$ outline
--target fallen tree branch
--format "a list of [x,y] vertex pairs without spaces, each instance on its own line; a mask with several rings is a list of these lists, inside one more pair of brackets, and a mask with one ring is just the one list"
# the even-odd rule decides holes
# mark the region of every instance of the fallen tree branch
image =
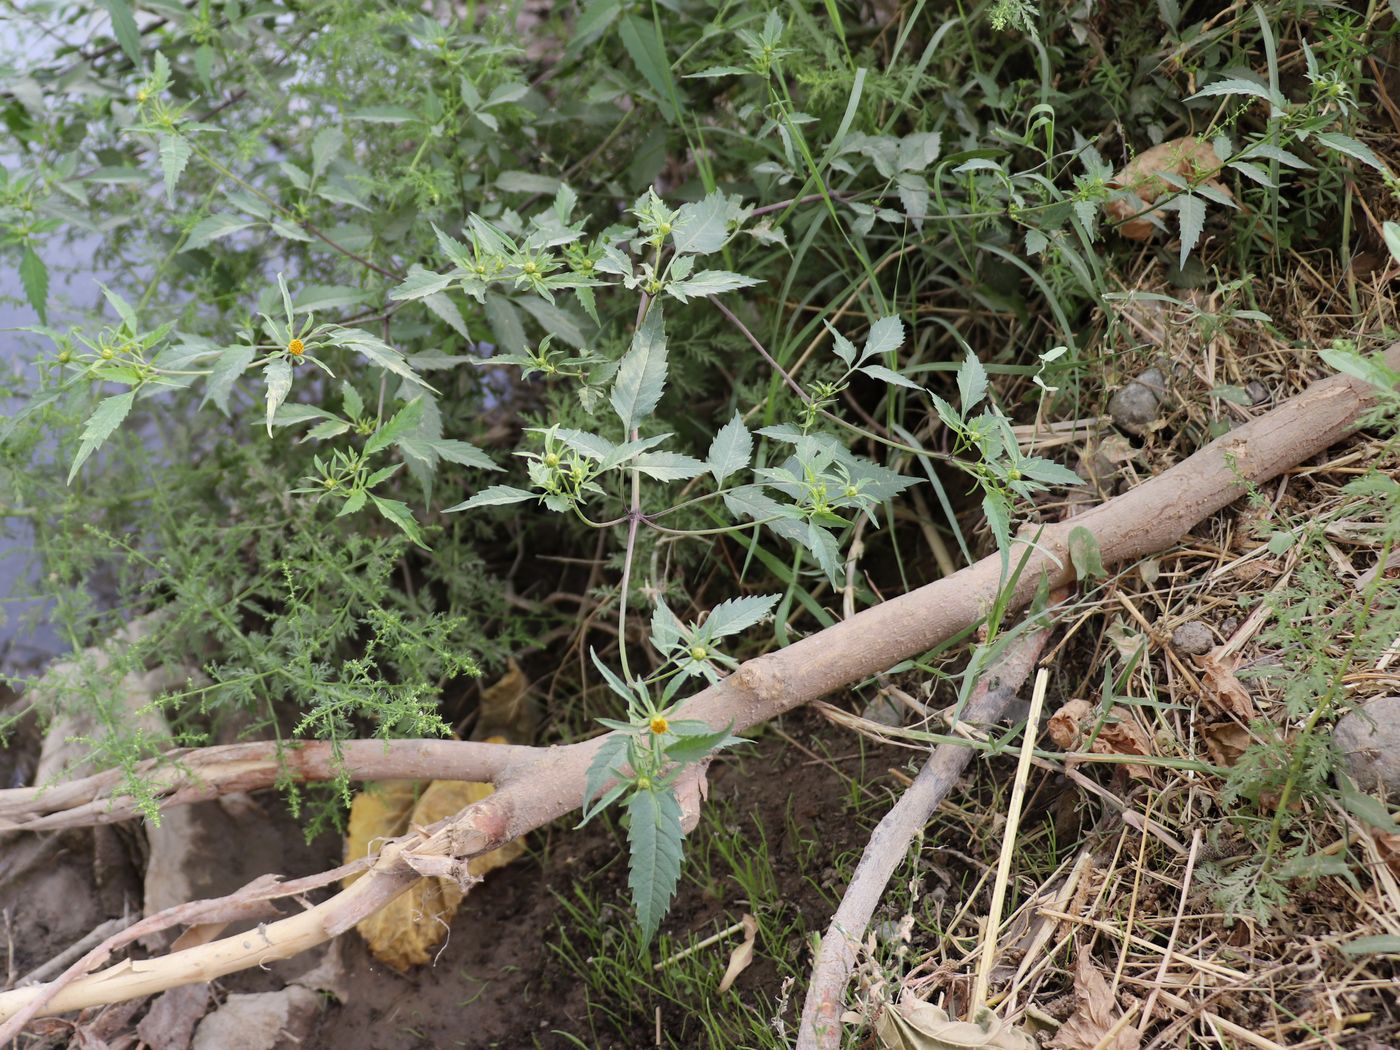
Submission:
[[[73,981],[42,1007],[46,1014],[121,1000],[219,976],[291,955],[346,931],[403,892],[421,872],[441,874],[579,808],[588,766],[606,736],[581,743],[537,750],[529,761],[508,765],[496,778],[497,791],[447,820],[386,845],[368,874],[334,897],[298,915],[260,928],[256,937],[230,937],[141,962],[126,962]],[[1046,576],[1052,588],[1067,584],[1074,574],[1068,548],[1071,531],[1082,528],[1094,536],[1105,565],[1128,562],[1171,546],[1199,522],[1258,484],[1317,454],[1349,433],[1359,416],[1377,403],[1372,386],[1341,375],[1322,380],[1268,413],[1222,436],[1170,470],[1071,520],[1042,529],[1013,590],[1004,596],[1007,609],[1025,606]],[[776,652],[759,657],[685,702],[681,716],[739,732],[925,651],[980,620],[1002,588],[1001,557],[993,555],[950,576],[873,607]],[[46,993],[45,986],[0,993],[0,1019],[12,1018]],[[1400,343],[1383,355],[1388,367],[1400,370]]]
[[[842,1044],[842,999],[867,928],[892,874],[907,854],[914,836],[926,826],[934,811],[957,783],[973,757],[973,749],[948,742],[935,747],[910,786],[876,826],[819,947],[799,1026],[797,1050],[830,1050]],[[1049,635],[1049,628],[1040,628],[1012,641],[1009,649],[970,694],[961,717],[963,721],[986,724],[998,721],[1037,662]]]
[[262,789],[288,778],[294,781],[325,781],[345,774],[352,780],[401,779],[434,779],[491,782],[511,763],[528,759],[537,749],[523,746],[449,740],[353,740],[336,745],[325,741],[293,743],[268,741],[172,751],[141,764],[133,771],[111,770],[54,786],[0,790],[0,831],[24,830],[41,831],[122,821],[142,815],[137,798],[114,794],[134,776],[142,779],[161,808],[209,800],[224,794]]

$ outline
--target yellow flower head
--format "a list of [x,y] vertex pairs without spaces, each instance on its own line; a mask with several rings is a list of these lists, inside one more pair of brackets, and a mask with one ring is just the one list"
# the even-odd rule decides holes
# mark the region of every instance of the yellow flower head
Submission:
[[287,347],[287,352],[294,356],[299,356],[303,354],[305,347],[303,341],[298,338],[293,338],[289,343]]
[[650,729],[653,734],[660,735],[666,733],[669,727],[667,720],[663,717],[658,715],[654,717],[650,720]]

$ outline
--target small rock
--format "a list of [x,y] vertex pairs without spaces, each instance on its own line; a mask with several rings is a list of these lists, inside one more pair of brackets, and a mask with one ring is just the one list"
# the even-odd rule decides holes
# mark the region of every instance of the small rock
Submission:
[[882,691],[866,705],[861,714],[862,718],[883,725],[891,727],[899,727],[903,725],[905,712],[900,704],[888,692]]
[[1333,729],[1333,740],[1348,761],[1352,775],[1361,790],[1368,792],[1380,791],[1389,798],[1400,799],[1400,696],[1387,696],[1374,699],[1342,717]]
[[1267,387],[1261,382],[1257,380],[1252,380],[1245,385],[1245,392],[1250,399],[1252,405],[1259,405],[1267,401],[1270,395]]
[[252,994],[232,994],[220,1008],[203,1019],[195,1033],[192,1050],[291,1050],[300,1046],[310,1033],[321,1002],[317,994],[299,986],[291,986],[280,991]]
[[1210,628],[1200,621],[1192,620],[1180,624],[1172,633],[1171,644],[1178,651],[1188,655],[1203,655],[1216,645]]
[[1158,417],[1158,409],[1166,391],[1166,380],[1161,370],[1155,367],[1146,370],[1115,393],[1109,403],[1109,413],[1119,428],[1136,435],[1144,434]]

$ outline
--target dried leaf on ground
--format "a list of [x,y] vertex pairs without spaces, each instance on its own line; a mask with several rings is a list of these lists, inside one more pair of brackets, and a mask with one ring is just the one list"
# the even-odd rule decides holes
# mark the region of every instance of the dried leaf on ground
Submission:
[[[1093,740],[1090,753],[1147,756],[1154,753],[1147,735],[1136,722],[1130,710],[1121,706],[1115,706]],[[1064,751],[1079,750],[1092,733],[1096,719],[1095,706],[1082,699],[1072,699],[1064,704],[1049,720],[1048,733],[1053,742]],[[1147,765],[1126,762],[1125,769],[1129,775],[1138,780],[1151,780],[1151,770]]]
[[[1148,215],[1161,221],[1163,210],[1144,207],[1176,189],[1159,174],[1164,172],[1190,180],[1203,171],[1216,171],[1222,166],[1211,145],[1192,136],[1186,136],[1159,144],[1141,153],[1114,175],[1109,184],[1113,188],[1127,190],[1138,198],[1144,206],[1137,206],[1131,198],[1119,196],[1106,202],[1105,209],[1113,219],[1124,220],[1117,228],[1119,233],[1128,239],[1143,241],[1150,239],[1155,228]],[[1228,197],[1232,195],[1224,184],[1213,176],[1200,183]]]
[[729,990],[737,978],[753,961],[757,928],[756,921],[752,915],[746,913],[742,917],[742,922],[744,935],[742,943],[735,948],[731,954],[727,968],[718,988],[718,993],[722,994]]
[[1234,673],[1240,662],[1240,658],[1225,651],[1223,647],[1216,647],[1204,655],[1193,657],[1202,674],[1202,683],[1207,697],[1223,710],[1246,724],[1259,714],[1250,694]]
[[1067,1019],[1047,1045],[1055,1050],[1139,1050],[1140,1034],[1127,1023],[1121,1023],[1122,1013],[1107,983],[1092,961],[1088,952],[1081,948],[1077,954],[1074,993],[1077,1005],[1074,1013]]
[[499,736],[512,743],[527,743],[534,735],[536,715],[529,691],[529,680],[512,657],[508,662],[507,671],[498,681],[483,689],[476,727],[472,735],[474,739],[482,740]]
[[[451,815],[493,793],[492,784],[435,780],[425,787],[418,781],[388,781],[373,786],[357,795],[352,804],[345,857],[348,862],[375,852],[381,840],[405,834],[413,825],[426,826]],[[443,940],[464,893],[457,883],[447,878],[425,878],[385,908],[356,926],[375,957],[401,971],[430,961],[432,950]],[[493,869],[507,865],[523,853],[523,845],[513,841],[495,851],[472,859],[467,866],[468,876],[477,880]],[[344,880],[346,886],[359,877],[357,873]]]
[[1248,730],[1235,722],[1209,723],[1201,726],[1201,733],[1214,764],[1227,768],[1233,766],[1253,741]]
[[942,1009],[929,1003],[906,996],[898,1005],[886,1005],[877,1023],[877,1034],[882,1050],[1036,1050],[1036,1044],[1029,1034],[1000,1020],[990,1010],[982,1009],[974,1022],[959,1021],[949,1017]]

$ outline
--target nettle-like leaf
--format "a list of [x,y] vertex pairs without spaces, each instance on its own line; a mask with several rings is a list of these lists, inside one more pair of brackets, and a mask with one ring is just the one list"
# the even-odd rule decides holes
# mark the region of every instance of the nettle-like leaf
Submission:
[[206,379],[204,396],[200,407],[212,401],[226,417],[229,413],[229,400],[234,384],[243,374],[254,359],[256,352],[253,347],[245,345],[235,345],[224,348]]
[[960,367],[957,376],[957,383],[959,391],[961,408],[964,415],[971,412],[985,397],[988,383],[987,374],[984,367],[976,356],[969,353]]
[[738,597],[721,602],[710,611],[702,626],[701,633],[708,640],[715,640],[742,632],[755,625],[769,615],[782,595],[773,594]]
[[719,192],[709,194],[703,201],[683,205],[680,209],[671,236],[677,255],[706,255],[719,250],[729,238],[729,222],[740,217],[742,209],[738,202]]
[[760,284],[760,280],[728,271],[714,270],[703,270],[684,279],[670,282],[665,287],[665,292],[683,303],[689,302],[690,298],[699,298],[723,293]]
[[1187,194],[1177,198],[1173,203],[1178,213],[1180,238],[1179,266],[1184,266],[1187,258],[1196,246],[1204,229],[1205,211],[1205,204],[1203,200],[1193,195]]
[[292,366],[286,358],[278,357],[268,363],[264,369],[266,385],[266,424],[269,437],[272,433],[274,417],[291,390],[292,382]]
[[503,485],[494,485],[480,491],[462,503],[446,508],[445,513],[455,512],[474,509],[478,507],[510,504],[535,499],[537,494],[531,491]]
[[901,318],[893,316],[880,318],[872,324],[861,355],[862,361],[877,355],[895,351],[902,345],[905,339],[905,329]]
[[84,462],[117,428],[128,414],[134,401],[135,390],[128,391],[108,397],[101,401],[86,422],[78,450],[73,461],[67,480],[70,484]]
[[727,478],[749,466],[753,450],[753,439],[736,410],[734,417],[716,435],[712,442],[707,455],[707,465],[717,484],[723,484]]
[[670,906],[680,876],[682,853],[681,807],[672,790],[654,786],[634,791],[628,801],[630,861],[628,880],[644,943],[651,941]]
[[169,206],[174,207],[174,190],[178,179],[185,168],[192,153],[192,148],[187,140],[175,133],[161,136],[158,149],[159,159],[163,174]]
[[652,478],[663,481],[688,480],[706,472],[707,468],[705,463],[684,454],[669,451],[644,452],[636,456],[634,464],[638,470]]
[[392,417],[375,431],[365,444],[364,451],[367,456],[381,450],[396,442],[398,438],[416,426],[422,417],[424,407],[422,398],[416,398],[406,404]]
[[199,220],[189,231],[181,251],[192,251],[206,246],[216,240],[248,228],[256,224],[253,220],[226,213],[216,213]]
[[627,432],[632,431],[653,412],[663,392],[667,375],[667,349],[660,300],[653,300],[642,323],[634,334],[631,347],[621,360],[609,401]]
[[655,649],[664,656],[669,655],[680,643],[686,633],[684,627],[662,597],[658,596],[651,619],[651,641]]
[[618,734],[605,737],[586,772],[581,819],[577,827],[583,827],[599,812],[604,809],[630,787],[630,783],[620,779],[607,793],[599,794],[609,779],[618,776],[627,754],[629,741],[627,736]]
[[49,286],[49,275],[47,267],[41,258],[34,250],[32,246],[26,243],[21,258],[19,269],[19,275],[26,297],[42,323],[47,323],[47,305]]
[[371,493],[370,498],[383,516],[401,529],[415,545],[425,550],[429,549],[423,539],[416,521],[407,505],[401,501],[380,497]]

